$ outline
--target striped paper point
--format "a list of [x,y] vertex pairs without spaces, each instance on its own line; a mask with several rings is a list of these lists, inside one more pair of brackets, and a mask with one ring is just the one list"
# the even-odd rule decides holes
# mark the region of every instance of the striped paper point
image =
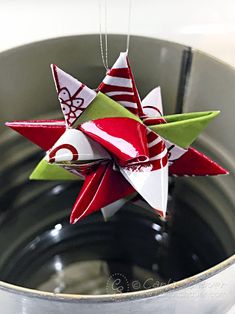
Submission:
[[128,60],[126,52],[122,52],[117,60],[111,69],[107,73],[101,84],[99,86],[97,90],[105,94],[122,105],[127,109],[133,113],[139,116],[143,115],[141,103],[139,95],[136,86],[130,66]]
[[149,154],[149,159],[152,165],[152,167],[151,171],[157,170],[162,168],[165,167],[168,161],[168,152],[166,147],[165,142],[161,137],[154,132],[148,129],[147,138]]

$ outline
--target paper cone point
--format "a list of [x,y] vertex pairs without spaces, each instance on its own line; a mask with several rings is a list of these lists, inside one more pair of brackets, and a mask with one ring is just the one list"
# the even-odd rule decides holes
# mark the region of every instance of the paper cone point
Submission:
[[168,123],[155,125],[150,126],[151,129],[164,138],[177,145],[184,148],[188,148],[191,144],[198,136],[208,125],[209,123],[217,117],[220,111],[211,111],[207,112],[199,112],[178,114],[169,116],[163,116]]
[[[75,220],[77,221],[102,208],[112,203],[133,193],[135,191],[132,187],[124,178],[119,171],[115,171],[112,166],[112,163],[108,163],[104,164],[101,164],[97,170],[91,174],[87,176],[83,186],[75,203],[72,211],[70,220],[73,224]],[[109,188],[112,187],[112,189]]]
[[102,82],[97,89],[99,91],[105,94],[122,105],[130,111],[135,114],[139,116],[143,115],[140,99],[136,86],[131,68],[128,59],[127,52],[122,52],[112,67],[107,73],[105,77]]
[[65,72],[58,67],[54,64],[52,64],[51,68],[57,91],[59,101],[60,101],[62,112],[64,116],[67,127],[74,126],[76,122],[79,117],[89,105],[97,95],[95,91],[89,88],[84,84],[79,81],[69,74]]
[[33,120],[31,121],[19,121],[7,122],[6,125],[15,131],[19,133],[29,140],[34,143],[40,147],[44,150],[50,149],[59,138],[63,134],[65,130],[65,126],[64,121],[54,120]]
[[171,175],[180,176],[204,176],[211,175],[209,176],[218,175],[222,175],[228,174],[228,171],[210,159],[205,155],[202,153],[191,147],[190,147],[186,153],[181,157],[178,159],[169,167],[169,171]]

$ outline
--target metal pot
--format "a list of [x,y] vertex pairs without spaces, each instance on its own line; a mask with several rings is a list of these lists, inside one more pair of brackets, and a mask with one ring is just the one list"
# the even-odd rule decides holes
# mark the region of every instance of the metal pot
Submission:
[[[169,209],[173,219],[168,223],[163,222],[141,203],[136,205],[128,204],[109,222],[103,222],[99,212],[73,226],[68,225],[69,210],[82,183],[44,182],[29,182],[28,176],[42,156],[42,152],[24,139],[2,127],[0,144],[1,150],[0,176],[1,180],[0,235],[0,290],[1,312],[5,314],[14,313],[30,314],[49,313],[182,313],[234,313],[235,263],[234,249],[235,242],[234,220],[235,216],[234,175],[234,158],[235,150],[232,133],[233,125],[233,108],[235,73],[234,69],[203,53],[181,45],[150,38],[132,37],[130,58],[141,94],[145,94],[153,87],[161,85],[166,113],[221,109],[222,116],[208,128],[196,143],[199,148],[231,171],[230,177],[179,179],[171,180],[170,187]],[[0,110],[2,122],[15,119],[56,118],[60,114],[49,67],[49,63],[55,63],[92,87],[96,87],[104,74],[100,59],[98,35],[88,35],[53,39],[16,48],[0,54]],[[110,39],[110,65],[124,46],[125,36],[113,35]]]

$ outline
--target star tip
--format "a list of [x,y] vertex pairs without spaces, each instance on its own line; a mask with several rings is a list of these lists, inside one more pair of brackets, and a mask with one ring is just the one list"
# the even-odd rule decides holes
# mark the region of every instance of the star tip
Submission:
[[219,115],[221,112],[220,110],[217,110],[213,111],[215,117]]
[[220,166],[220,169],[218,169],[217,174],[218,175],[229,175],[230,173],[228,170]]
[[121,52],[119,56],[119,58],[121,58],[126,59],[124,60],[128,63],[129,62],[128,57],[128,51],[124,51],[126,52]]
[[159,85],[157,86],[152,90],[159,91],[161,90],[161,86]]
[[78,220],[78,218],[76,218],[70,217],[70,224],[74,224],[72,225],[76,224],[76,223]]
[[15,128],[14,127],[16,123],[17,122],[12,121],[14,122],[5,122],[4,125],[11,128]]
[[104,222],[109,222],[111,220],[111,216],[107,216],[103,215],[103,218]]
[[157,210],[159,209],[156,210],[160,217],[160,218],[165,219],[166,217],[166,212],[165,212],[161,210]]
[[53,63],[50,65],[52,73],[55,74],[58,68],[56,64]]
[[70,224],[75,224],[80,220],[81,216],[77,215],[76,211],[73,209],[70,216]]

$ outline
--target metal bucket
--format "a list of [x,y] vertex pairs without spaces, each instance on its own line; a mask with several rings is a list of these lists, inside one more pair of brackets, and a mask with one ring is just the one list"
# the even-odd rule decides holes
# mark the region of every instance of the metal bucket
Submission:
[[[170,184],[169,209],[172,215],[171,222],[164,223],[142,204],[128,204],[108,222],[103,221],[99,212],[72,226],[67,223],[71,206],[82,183],[44,182],[29,182],[28,176],[42,156],[42,152],[23,138],[1,126],[0,147],[1,151],[0,176],[1,180],[0,203],[0,295],[1,313],[7,314],[72,313],[189,313],[234,313],[235,263],[235,231],[234,160],[235,148],[233,138],[233,110],[235,73],[234,69],[205,54],[177,44],[149,38],[132,37],[130,58],[141,94],[145,95],[150,89],[158,85],[162,87],[165,113],[221,109],[221,117],[206,130],[195,145],[231,171],[230,177],[173,179]],[[49,63],[54,63],[92,87],[96,87],[104,75],[100,60],[98,35],[87,35],[54,39],[31,44],[4,52],[0,54],[0,116],[2,122],[15,119],[56,118],[60,115],[49,67]],[[110,65],[125,45],[125,36],[110,36]]]

